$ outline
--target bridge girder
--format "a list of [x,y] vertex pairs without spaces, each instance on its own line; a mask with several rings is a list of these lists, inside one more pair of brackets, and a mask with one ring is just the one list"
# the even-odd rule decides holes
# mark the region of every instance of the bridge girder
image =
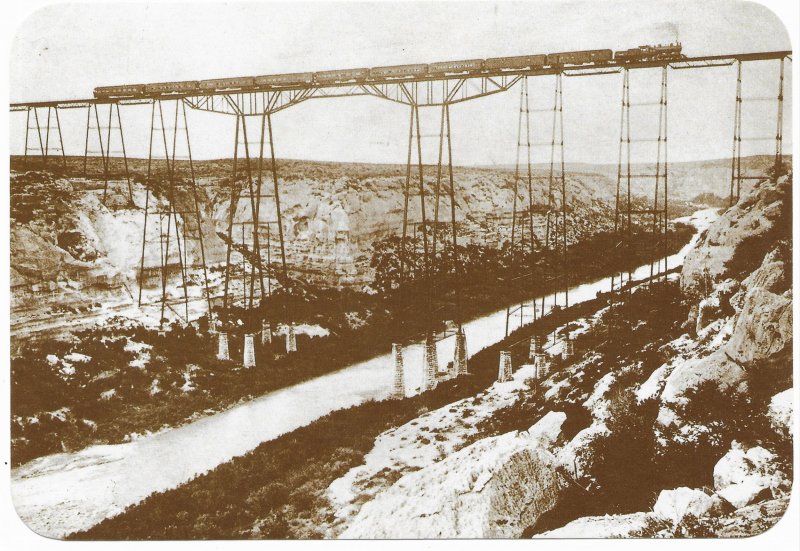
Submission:
[[194,96],[183,98],[187,105],[193,109],[224,114],[244,116],[260,116],[268,113],[272,114],[311,99],[369,96],[405,105],[421,107],[453,104],[509,90],[523,76],[519,75],[503,75],[498,77],[481,76],[419,81],[375,84],[347,84],[336,86],[310,88],[299,90],[260,91],[215,95]]

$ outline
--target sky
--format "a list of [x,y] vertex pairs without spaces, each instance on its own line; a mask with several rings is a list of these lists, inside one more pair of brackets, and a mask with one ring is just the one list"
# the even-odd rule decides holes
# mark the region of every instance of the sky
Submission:
[[[688,56],[792,49],[786,29],[773,13],[758,3],[730,1],[684,2],[607,1],[601,2],[398,3],[242,4],[56,4],[38,10],[20,25],[12,42],[9,85],[11,102],[91,97],[94,86],[413,63],[598,48],[618,49],[680,40]],[[310,100],[274,115],[275,154],[283,158],[393,163],[406,160],[408,107],[370,97]],[[735,68],[721,68],[669,72],[669,157],[671,162],[727,157],[731,155],[735,90]],[[622,76],[616,75],[564,79],[565,158],[568,162],[615,163],[617,159]],[[503,93],[457,105],[451,109],[454,163],[464,165],[509,165],[515,160],[519,87]],[[189,112],[194,157],[215,158],[232,156],[235,119],[226,115]],[[129,156],[146,156],[150,107],[124,106],[121,112]],[[745,64],[742,90],[745,96],[777,96],[777,61]],[[747,136],[775,135],[776,102],[744,104],[743,135]],[[83,154],[86,110],[70,110],[61,115],[67,154]],[[633,102],[657,100],[660,82],[658,69],[632,72],[631,95]],[[553,77],[541,77],[530,80],[531,109],[552,105]],[[657,111],[642,109],[632,117],[632,134],[644,137],[657,136]],[[11,152],[20,154],[24,147],[25,113],[11,113]],[[784,150],[791,151],[791,70],[787,62]],[[542,115],[531,116],[533,137],[550,134],[550,121]],[[744,154],[774,152],[774,142],[745,143]],[[633,160],[648,161],[656,155],[653,143],[634,148]],[[438,109],[422,109],[423,127],[438,129]],[[431,141],[426,148],[425,161],[434,160],[437,146]],[[548,151],[534,151],[534,162],[549,159]]]

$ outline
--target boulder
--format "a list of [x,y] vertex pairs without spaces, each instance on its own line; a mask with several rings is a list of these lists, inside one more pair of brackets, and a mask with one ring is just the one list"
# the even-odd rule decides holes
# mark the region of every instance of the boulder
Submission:
[[675,489],[661,491],[653,508],[654,515],[662,520],[668,521],[675,525],[679,524],[684,517],[688,514],[699,517],[708,513],[719,511],[721,507],[721,501],[719,497],[706,494],[703,490],[682,487]]
[[746,450],[734,440],[729,451],[719,461],[714,468],[714,486],[718,494],[737,509],[755,502],[768,491],[771,497],[772,492],[782,486],[785,476],[776,466],[776,458],[774,454],[760,446],[750,448]]
[[723,349],[719,349],[707,356],[700,358],[690,358],[676,365],[667,378],[661,396],[661,402],[662,406],[658,417],[658,423],[667,426],[676,422],[674,411],[676,407],[685,406],[688,402],[691,392],[710,380],[722,393],[731,392],[739,393],[746,390],[745,373],[741,366],[731,360]]
[[549,449],[553,447],[561,435],[561,428],[567,417],[565,413],[550,411],[535,424],[528,429],[527,434],[529,439],[538,447]]
[[595,455],[595,450],[599,442],[610,436],[611,432],[603,421],[595,420],[590,426],[580,431],[565,445],[559,451],[557,457],[560,465],[577,478],[586,473],[591,472],[594,467]]
[[341,538],[518,538],[525,528],[534,524],[541,515],[556,506],[566,486],[558,472],[555,459],[543,443],[556,441],[560,432],[564,414],[552,414],[545,417],[526,433],[510,433],[480,440],[438,462],[403,476],[391,487],[363,506],[348,528],[341,534]]
[[793,389],[789,388],[773,396],[768,407],[767,416],[773,429],[782,437],[786,439],[793,439]]

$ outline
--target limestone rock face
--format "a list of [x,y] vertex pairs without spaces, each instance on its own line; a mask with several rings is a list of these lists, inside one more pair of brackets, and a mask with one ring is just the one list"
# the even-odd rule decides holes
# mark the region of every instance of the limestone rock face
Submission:
[[770,261],[768,255],[760,267],[756,270],[742,282],[742,287],[749,289],[752,288],[761,288],[771,292],[775,292],[779,288],[783,286],[786,278],[784,261]]
[[705,234],[701,236],[696,247],[685,257],[681,278],[681,284],[684,289],[706,294],[712,284],[726,275],[726,264],[732,259],[737,248],[745,239],[764,234],[772,228],[781,211],[782,203],[792,184],[786,177],[776,182],[765,181],[759,184],[737,204],[725,211],[715,223],[710,226]]
[[653,513],[659,518],[670,522],[676,526],[688,513],[697,517],[715,510],[719,510],[721,503],[720,497],[710,496],[701,490],[682,487],[671,490],[662,490],[653,508]]
[[553,414],[546,417],[526,433],[510,433],[480,440],[439,462],[404,476],[387,490],[365,505],[341,537],[346,538],[506,538],[518,537],[544,513],[555,507],[566,484],[557,472],[555,459],[546,444],[557,440],[565,414]]
[[714,468],[714,485],[718,494],[737,509],[751,504],[766,491],[773,491],[782,486],[785,476],[775,465],[776,456],[771,452],[761,447],[753,447],[745,450],[742,446],[734,442],[730,450],[719,461]]
[[[645,385],[649,390],[664,380],[658,422],[662,426],[672,425],[684,430],[679,413],[681,406],[686,406],[693,391],[705,384],[712,384],[723,394],[747,392],[747,370],[756,369],[759,362],[773,358],[792,344],[792,305],[791,290],[786,290],[785,262],[789,245],[783,241],[776,241],[764,258],[748,258],[748,265],[757,267],[739,283],[728,274],[727,265],[736,254],[750,254],[754,250],[750,246],[739,248],[749,239],[763,235],[774,227],[784,208],[790,184],[786,177],[776,182],[762,181],[736,205],[730,208],[711,224],[694,249],[687,255],[682,272],[681,281],[685,291],[698,299],[687,326],[695,329],[697,350],[671,362],[675,368],[657,370],[657,378]],[[734,276],[743,277],[740,266]]]
[[726,346],[727,353],[736,361],[743,364],[765,359],[781,351],[792,340],[792,299],[776,294],[759,287],[749,288],[735,323],[734,332]]

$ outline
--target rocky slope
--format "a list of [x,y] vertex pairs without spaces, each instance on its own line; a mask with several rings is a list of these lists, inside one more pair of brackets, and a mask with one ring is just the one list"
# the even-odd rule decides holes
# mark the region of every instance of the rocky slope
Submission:
[[[647,537],[745,536],[760,533],[782,517],[791,487],[792,392],[791,187],[791,176],[760,183],[712,224],[686,259],[679,282],[662,291],[636,291],[623,308],[628,316],[642,316],[622,329],[621,344],[608,340],[606,327],[613,319],[605,309],[583,323],[581,331],[572,331],[578,355],[566,362],[550,359],[561,368],[536,379],[530,366],[519,368],[513,383],[498,383],[478,397],[451,404],[380,436],[363,463],[329,486],[329,497],[336,519],[329,535],[348,537]],[[515,412],[531,429],[465,438],[466,433],[476,434],[475,411],[484,419]],[[513,385],[514,393],[503,400],[504,385]],[[580,429],[563,430],[570,421]]]

